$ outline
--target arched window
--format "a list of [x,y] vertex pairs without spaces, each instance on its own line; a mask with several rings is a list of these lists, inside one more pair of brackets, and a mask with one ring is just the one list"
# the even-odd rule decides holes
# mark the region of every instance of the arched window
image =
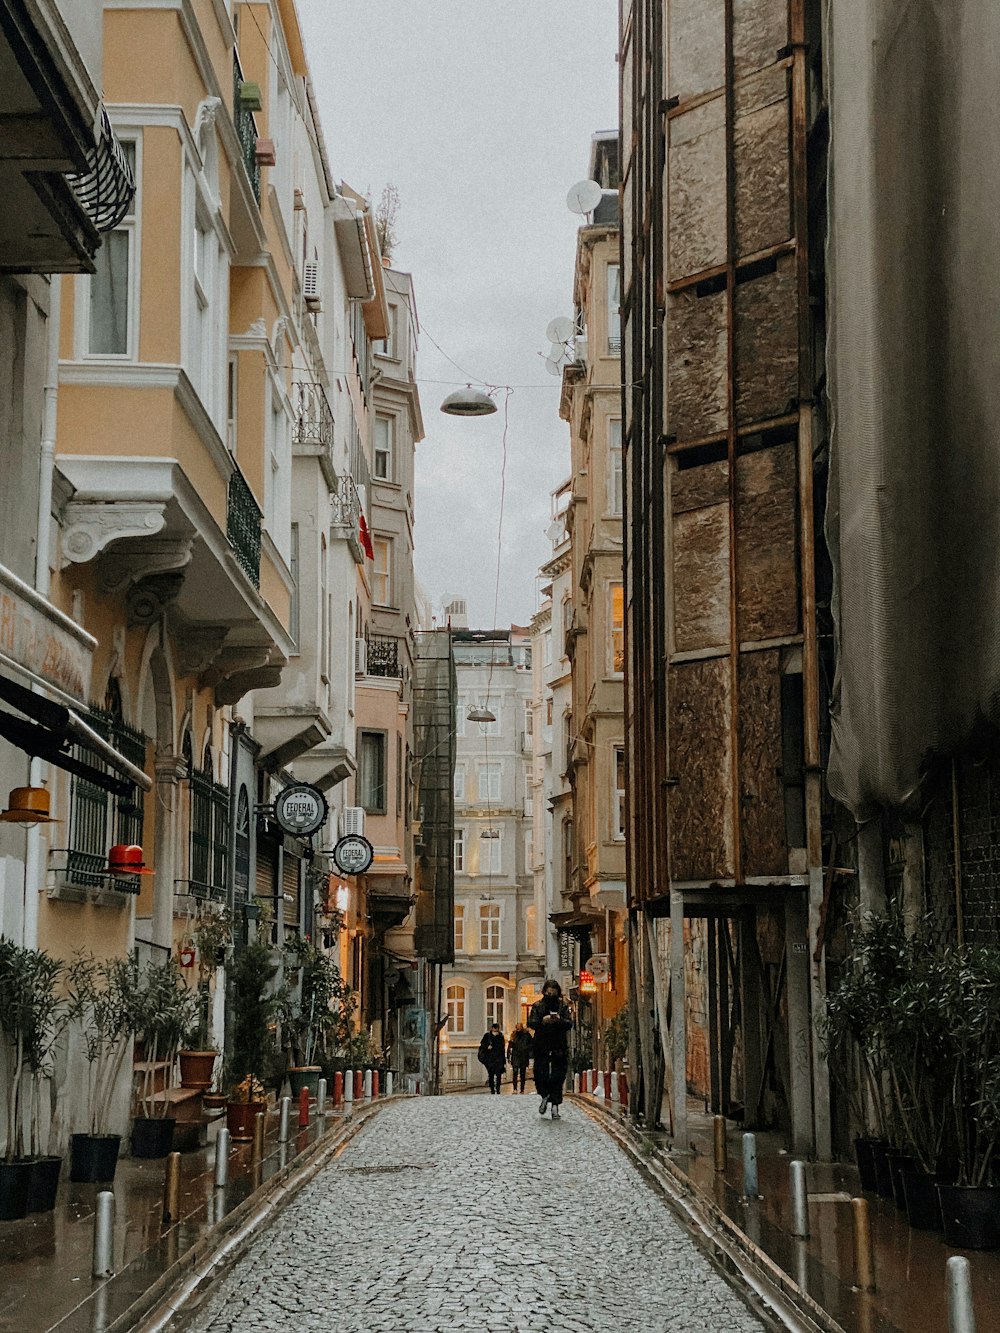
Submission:
[[486,987],[486,1015],[487,1027],[491,1027],[495,1023],[500,1027],[501,1031],[505,1031],[504,1016],[504,1009],[505,993],[502,985],[494,984]]
[[447,1029],[449,1034],[460,1035],[466,1033],[467,996],[467,987],[463,985],[451,984],[446,989]]

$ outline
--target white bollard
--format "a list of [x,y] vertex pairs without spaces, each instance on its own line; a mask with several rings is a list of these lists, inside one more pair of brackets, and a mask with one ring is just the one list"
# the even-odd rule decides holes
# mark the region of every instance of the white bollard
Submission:
[[604,1082],[603,1071],[599,1070],[598,1069],[596,1077],[595,1095],[602,1100],[604,1096]]
[[619,1080],[617,1074],[612,1072],[610,1080],[610,1084],[611,1092],[610,1101],[615,1104],[620,1103],[619,1090]]
[[105,1278],[113,1275],[113,1248],[115,1201],[113,1191],[102,1191],[97,1194],[93,1246],[92,1276],[96,1278]]
[[327,1087],[327,1080],[321,1076],[318,1082],[316,1105],[316,1112],[318,1116],[325,1115],[326,1111]]
[[946,1260],[947,1305],[949,1333],[976,1333],[976,1323],[972,1297],[969,1261],[965,1257],[953,1255]]
[[573,1090],[574,1094],[580,1094],[581,1078],[579,1072],[573,1074]]
[[390,1070],[386,1072],[385,1081],[385,1096],[390,1098],[393,1094],[393,1072]]
[[371,1069],[365,1069],[363,1077],[363,1095],[365,1100],[371,1100],[373,1084],[372,1079],[372,1073]]
[[218,1189],[226,1186],[228,1179],[230,1144],[230,1131],[223,1125],[218,1132],[215,1145],[214,1184]]
[[743,1159],[743,1198],[754,1199],[759,1198],[756,1141],[755,1133],[747,1131],[742,1135]]
[[344,1074],[344,1099],[345,1103],[349,1103],[353,1102],[354,1092],[354,1070],[346,1070]]
[[790,1164],[790,1188],[792,1219],[791,1234],[796,1237],[804,1238],[809,1236],[806,1166],[804,1161],[794,1160]]

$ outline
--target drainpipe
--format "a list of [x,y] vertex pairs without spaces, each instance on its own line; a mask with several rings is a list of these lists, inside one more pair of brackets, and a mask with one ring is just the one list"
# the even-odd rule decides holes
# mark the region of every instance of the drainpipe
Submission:
[[[50,280],[47,368],[44,390],[42,439],[40,450],[34,586],[36,591],[48,599],[50,589],[49,553],[51,540],[51,518],[57,410],[60,312],[62,277],[57,275]],[[40,826],[28,829],[26,837],[23,932],[23,945],[29,948],[38,948],[39,895],[44,875],[44,852]],[[48,765],[37,758],[31,758],[29,772],[29,785],[40,786],[48,780]]]

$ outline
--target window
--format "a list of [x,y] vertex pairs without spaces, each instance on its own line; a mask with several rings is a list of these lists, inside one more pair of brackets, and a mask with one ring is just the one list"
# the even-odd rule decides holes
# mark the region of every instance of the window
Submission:
[[551,728],[553,720],[553,698],[551,695],[546,698],[546,716],[545,723],[546,727]]
[[460,737],[465,736],[466,724],[466,717],[469,707],[466,696],[459,694],[456,699],[455,716],[455,736]]
[[483,830],[480,836],[480,851],[479,870],[481,874],[495,875],[500,873],[502,857],[502,842],[501,831],[496,829]]
[[623,674],[625,665],[624,616],[624,607],[623,584],[613,582],[610,586],[611,617],[610,622],[610,667],[612,674]]
[[388,308],[388,335],[386,339],[380,341],[378,350],[380,355],[393,359],[399,359],[398,334],[398,328],[399,308],[391,304]]
[[478,799],[482,802],[499,800],[501,795],[502,768],[501,764],[491,762],[478,764]]
[[497,903],[485,903],[480,905],[479,914],[480,942],[480,952],[499,952],[501,948],[501,905]]
[[449,985],[446,990],[447,1030],[449,1034],[464,1034],[466,1030],[466,1015],[467,987],[459,985]]
[[504,989],[501,985],[496,984],[486,987],[486,1025],[488,1029],[495,1023],[500,1027],[501,1031],[505,1031],[504,1012]]
[[122,146],[137,183],[131,211],[116,230],[106,234],[94,258],[95,270],[89,280],[89,302],[86,331],[86,352],[93,356],[134,356],[136,303],[135,294],[137,279],[135,264],[138,182],[135,142],[122,141]]
[[534,712],[532,702],[525,702],[524,707],[524,723],[526,736],[531,737],[533,734],[533,720]]
[[467,1062],[465,1058],[449,1057],[447,1061],[447,1085],[462,1086],[468,1083]]
[[574,837],[572,820],[565,820],[562,827],[563,835],[563,893],[567,895],[571,894],[573,889],[573,849]]
[[391,583],[392,543],[390,539],[376,537],[373,541],[374,551],[374,563],[372,593],[374,603],[382,605],[391,605]]
[[535,953],[539,951],[537,921],[537,906],[530,905],[525,908],[525,940],[527,953]]
[[547,666],[552,664],[552,638],[551,631],[547,631],[543,637],[543,664]]
[[456,904],[454,908],[454,949],[456,953],[464,951],[465,946],[464,939],[464,930],[465,914],[463,905]]
[[386,814],[386,733],[375,731],[360,731],[358,781],[361,806],[369,813]]
[[390,481],[394,479],[393,461],[394,457],[395,427],[395,417],[377,415],[375,419],[374,434],[374,476],[379,479]]
[[462,873],[465,869],[466,829],[456,829],[454,832],[454,870]]
[[457,764],[454,773],[454,798],[456,802],[464,802],[466,795],[466,769],[464,764]]
[[622,424],[620,419],[611,419],[608,423],[609,487],[609,512],[613,515],[621,515],[623,503],[622,438]]
[[192,380],[211,416],[213,411],[212,394],[212,364],[216,351],[213,335],[213,315],[212,297],[215,289],[218,245],[210,220],[196,203],[192,250],[192,280],[193,294],[191,320],[192,340],[190,369]]
[[615,773],[615,784],[613,810],[612,839],[623,840],[625,836],[625,751],[623,746],[615,746],[614,751]]
[[226,409],[226,443],[230,452],[235,454],[237,447],[238,389],[238,354],[231,354],[228,359],[227,366]]
[[608,331],[607,348],[607,355],[619,356],[621,349],[620,290],[620,272],[618,264],[609,264],[607,270],[607,327]]
[[300,626],[299,551],[299,527],[298,523],[292,523],[290,533],[290,551],[289,568],[292,584],[289,612],[289,634],[297,649],[299,644]]
[[568,656],[570,637],[573,615],[573,606],[572,599],[568,596],[564,597],[561,605],[562,617],[562,647],[563,657]]

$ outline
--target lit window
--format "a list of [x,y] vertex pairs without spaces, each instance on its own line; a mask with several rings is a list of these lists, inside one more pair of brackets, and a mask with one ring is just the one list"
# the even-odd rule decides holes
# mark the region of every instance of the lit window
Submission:
[[622,424],[620,419],[613,419],[608,422],[608,445],[610,477],[609,482],[609,510],[612,515],[621,515],[623,503],[622,440]]
[[463,906],[456,904],[454,910],[454,948],[455,952],[460,952],[464,951],[464,925],[465,915]]
[[499,952],[501,947],[501,907],[499,903],[486,903],[480,905],[479,914],[480,940],[480,952]]
[[465,859],[466,833],[465,829],[456,829],[454,833],[454,870],[460,872],[465,870]]
[[624,672],[625,660],[624,617],[624,603],[623,584],[614,582],[610,587],[611,601],[610,667],[613,674],[620,674]]
[[374,602],[381,605],[391,605],[391,576],[392,544],[390,539],[375,538],[373,542],[374,550],[374,561],[372,594]]
[[466,1007],[467,991],[466,987],[458,985],[449,985],[446,990],[447,1028],[449,1034],[464,1034],[466,1030]]
[[393,481],[393,465],[395,421],[393,417],[377,415],[375,419],[374,462],[374,474],[377,479]]
[[490,801],[499,801],[501,794],[502,766],[498,763],[481,763],[478,768],[478,798],[481,802]]
[[495,1022],[503,1032],[505,1027],[504,1018],[504,987],[495,984],[486,987],[486,1024],[489,1029]]
[[616,840],[623,840],[625,836],[625,749],[619,745],[614,748],[615,770],[615,785],[613,807],[613,816],[612,837]]

